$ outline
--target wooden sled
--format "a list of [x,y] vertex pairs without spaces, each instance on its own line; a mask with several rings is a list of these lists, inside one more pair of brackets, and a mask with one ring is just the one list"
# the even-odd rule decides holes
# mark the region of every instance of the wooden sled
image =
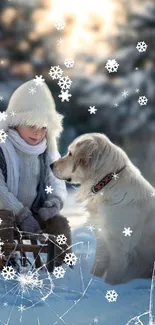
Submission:
[[[4,257],[7,251],[7,256],[12,253],[16,251],[20,252],[21,258],[21,266],[28,266],[29,260],[26,255],[26,253],[31,252],[33,253],[34,262],[32,263],[32,267],[39,268],[45,264],[49,272],[53,272],[54,267],[55,267],[54,263],[55,257],[55,236],[50,234],[50,240],[46,239],[43,234],[27,234],[19,231],[15,223],[13,214],[10,211],[10,215],[8,215],[8,211],[3,210],[3,216],[1,212],[0,240],[0,248],[1,252],[4,252]],[[5,266],[5,259],[0,256],[0,270]],[[42,262],[41,255],[42,253],[46,254],[47,258],[45,263]],[[50,255],[49,253],[49,246],[50,247]],[[51,259],[49,261],[49,254]]]

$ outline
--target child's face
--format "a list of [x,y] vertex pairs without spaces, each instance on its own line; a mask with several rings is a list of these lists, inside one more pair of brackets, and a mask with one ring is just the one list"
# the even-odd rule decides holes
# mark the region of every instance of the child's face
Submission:
[[24,126],[17,126],[16,129],[20,135],[25,141],[26,142],[31,145],[35,145],[40,143],[45,136],[47,131],[47,128],[45,127],[37,129],[37,127],[35,126],[26,127]]

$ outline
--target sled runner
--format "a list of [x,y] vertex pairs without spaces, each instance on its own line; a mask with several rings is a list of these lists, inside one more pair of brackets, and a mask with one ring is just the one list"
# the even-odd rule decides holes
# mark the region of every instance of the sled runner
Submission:
[[[16,225],[12,214],[9,215],[7,210],[1,210],[0,231],[0,270],[9,263],[9,260],[13,262],[12,255],[13,257],[15,252],[20,252],[21,259],[20,257],[21,266],[28,266],[30,263],[32,267],[39,268],[44,264],[46,264],[46,266],[49,272],[52,272],[54,268],[55,248],[55,236],[50,234],[49,239],[43,234],[27,234],[19,231]],[[34,262],[31,263],[25,254],[29,252],[33,253]],[[47,255],[46,263],[43,262],[40,255],[43,253]],[[50,259],[49,257],[50,254]]]

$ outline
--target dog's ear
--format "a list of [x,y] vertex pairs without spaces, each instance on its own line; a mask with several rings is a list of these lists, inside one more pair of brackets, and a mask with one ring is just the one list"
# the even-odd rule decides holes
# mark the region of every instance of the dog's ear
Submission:
[[98,146],[97,142],[93,139],[85,139],[87,140],[83,140],[79,141],[76,145],[76,148],[74,158],[74,163],[72,172],[75,172],[76,168],[80,165],[84,167],[88,167],[91,162],[95,157],[97,153],[98,147]]

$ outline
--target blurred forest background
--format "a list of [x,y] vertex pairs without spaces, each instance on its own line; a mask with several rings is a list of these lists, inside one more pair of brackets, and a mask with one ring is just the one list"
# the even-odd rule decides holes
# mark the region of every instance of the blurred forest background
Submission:
[[[155,46],[155,1],[131,0],[87,0],[83,1],[63,0],[0,0],[0,112],[5,111],[11,94],[22,83],[36,76],[42,75],[51,90],[57,105],[57,110],[65,116],[64,123],[64,131],[60,143],[60,151],[62,155],[66,153],[68,144],[78,135],[88,132],[103,132],[115,143],[122,147],[127,153],[134,164],[141,169],[142,174],[155,186]],[[73,81],[69,91],[72,96],[69,101],[62,102],[59,97],[60,89],[57,79],[52,79],[49,73],[52,66],[59,66],[63,71],[63,76],[67,76]],[[118,72],[109,73],[105,67],[106,61],[114,58],[119,64]],[[143,41],[148,45],[146,52],[140,52],[136,49],[137,43]],[[64,63],[67,58],[72,58],[75,62],[73,68],[67,68]],[[58,30],[55,25],[60,18],[66,23],[64,29]],[[145,96],[148,100],[147,105],[141,106],[138,102],[139,96]],[[95,114],[91,114],[88,110],[90,106],[94,106],[97,110]],[[124,96],[124,90],[128,93]]]

